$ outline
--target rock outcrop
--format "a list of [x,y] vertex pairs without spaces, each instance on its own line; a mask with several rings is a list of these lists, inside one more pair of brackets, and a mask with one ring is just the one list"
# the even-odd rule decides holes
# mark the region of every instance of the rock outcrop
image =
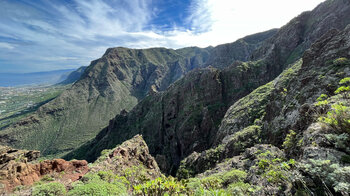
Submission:
[[40,153],[39,151],[35,151],[19,150],[4,146],[0,146],[0,180],[1,186],[0,193],[4,194],[12,191],[16,186],[23,185],[31,185],[35,182],[38,181],[46,175],[57,173],[57,174],[61,173],[61,179],[72,182],[80,179],[83,175],[89,171],[86,161],[80,161],[76,160],[70,161],[66,161],[62,159],[47,160],[37,163],[33,162],[39,157]]
[[105,150],[101,156],[95,161],[91,168],[90,172],[107,171],[111,171],[115,174],[119,176],[125,176],[126,170],[131,172],[133,176],[126,176],[130,181],[130,183],[134,184],[139,183],[135,177],[142,174],[144,179],[151,180],[161,176],[160,170],[156,161],[149,153],[148,147],[146,143],[143,139],[141,135],[137,135],[132,138],[124,142],[113,149],[109,150]]

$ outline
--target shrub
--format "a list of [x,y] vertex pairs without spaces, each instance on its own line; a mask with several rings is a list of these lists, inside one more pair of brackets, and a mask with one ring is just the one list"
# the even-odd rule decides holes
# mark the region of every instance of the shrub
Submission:
[[245,180],[247,176],[247,174],[246,172],[241,170],[234,169],[224,174],[221,178],[223,181],[223,185],[226,186],[229,184],[236,182],[240,182]]
[[329,103],[327,99],[329,97],[325,94],[321,94],[317,99],[317,103],[313,105],[317,106],[315,107],[319,107],[323,110],[321,111],[326,111],[324,110],[328,109],[328,105]]
[[245,180],[247,176],[247,174],[245,171],[234,169],[231,170],[227,172],[224,172],[212,175],[201,179],[200,181],[204,188],[208,190],[212,189],[216,189],[225,188],[230,184],[238,182],[241,182]]
[[350,77],[345,77],[347,78],[342,78],[344,79],[340,80],[339,84],[342,85],[346,84],[350,84]]
[[319,121],[327,124],[331,126],[341,132],[350,133],[350,108],[346,106],[342,105],[342,103],[338,103],[340,104],[336,104],[332,105],[332,109],[326,114],[326,116],[319,117]]
[[[235,169],[232,169],[232,170],[211,175],[207,177],[201,179],[197,178],[191,178],[187,180],[185,185],[187,189],[186,195],[232,195],[229,190],[229,186],[231,186],[231,184],[242,182],[246,179],[247,175],[248,174],[244,171]],[[223,189],[227,189],[226,191]]]
[[224,182],[220,177],[216,176],[211,176],[201,179],[201,183],[205,188],[205,189],[209,190],[210,189],[219,189],[223,187],[223,184]]
[[180,179],[187,179],[193,176],[194,176],[193,171],[190,170],[186,168],[185,167],[184,165],[180,165],[180,166],[177,172],[176,177],[178,177]]
[[68,195],[119,195],[126,194],[127,192],[127,187],[125,187],[129,185],[129,182],[123,177],[116,176],[112,171],[100,171],[96,173],[89,173],[84,176],[81,180],[82,181],[74,182],[72,185],[72,190],[68,192]]
[[343,85],[339,87],[335,92],[335,94],[345,93],[344,94],[344,95],[347,99],[348,97],[348,93],[350,90],[350,77],[345,77],[347,78],[342,78],[344,79],[340,80],[339,85]]
[[81,185],[76,185],[70,192],[69,190],[68,195],[70,196],[91,195],[92,196],[96,195],[103,196],[122,195],[127,193],[126,187],[121,183],[117,182],[113,183],[109,183],[104,181],[93,181],[93,182]]
[[54,181],[54,178],[48,175],[46,175],[40,180],[43,181],[47,181],[45,182]]
[[201,182],[201,179],[197,178],[190,178],[186,184],[187,188],[187,191],[185,195],[201,196],[205,195],[206,196],[225,196],[232,195],[228,190],[222,189],[209,189],[209,190],[205,188],[204,187]]
[[323,101],[327,99],[328,97],[329,96],[325,94],[321,94],[317,99],[317,101]]
[[[308,164],[300,164],[300,168],[301,168],[311,176],[316,179],[316,181],[322,180],[321,186],[326,186],[325,189],[332,188],[333,188],[335,192],[344,193],[348,193],[349,189],[350,191],[350,186],[349,182],[350,178],[350,168],[349,166],[345,167],[338,164],[334,164],[329,160],[324,160],[320,159],[318,160],[310,159]],[[345,195],[347,194],[342,194]]]
[[280,170],[274,170],[272,169],[268,171],[265,174],[265,175],[267,178],[268,182],[273,183],[277,183],[286,179],[286,177],[282,171]]
[[269,160],[265,159],[261,159],[260,161],[259,159],[258,165],[259,169],[263,171],[267,168],[268,168],[270,163]]
[[342,195],[348,195],[350,192],[350,183],[346,182],[341,182],[337,184],[334,188],[335,191],[338,192],[342,193]]
[[142,165],[138,165],[140,166],[133,166],[124,170],[124,175],[127,180],[132,184],[136,184],[143,183],[150,180],[147,176],[146,170],[144,166]]
[[178,181],[174,178],[173,177],[163,178],[161,177],[154,180],[148,181],[142,184],[136,185],[132,187],[134,188],[133,193],[136,195],[166,195],[164,194],[173,195],[177,195],[186,193],[186,188],[182,182]]
[[349,60],[347,58],[343,57],[342,57],[340,58],[339,58],[333,61],[334,65],[341,66],[341,65],[345,65],[349,63]]
[[250,195],[258,190],[259,190],[259,188],[251,185],[247,183],[241,182],[231,184],[228,188],[228,190],[231,194],[232,195],[239,196],[243,196]]
[[64,185],[58,182],[53,182],[45,184],[44,184],[33,187],[32,195],[35,196],[62,196],[66,194],[66,190]]
[[282,146],[286,149],[291,149],[294,145],[296,142],[296,132],[292,130],[289,130],[289,133],[288,133]]
[[297,162],[293,159],[289,159],[291,160],[287,161],[283,158],[281,158],[277,157],[270,152],[271,151],[268,151],[258,154],[258,161],[256,162],[256,166],[258,169],[257,173],[263,177],[266,178],[269,183],[276,184],[282,183],[286,181],[288,181],[291,176],[291,172],[289,171],[295,167],[296,163]]
[[303,144],[303,142],[301,138],[300,140],[300,136],[298,136],[296,132],[292,130],[289,130],[289,133],[287,134],[283,143],[282,146],[287,154],[290,155],[298,153],[300,149]]
[[338,94],[350,91],[350,86],[340,86],[335,92],[335,94]]
[[335,146],[335,148],[339,149],[343,151],[350,151],[349,145],[350,143],[350,138],[348,133],[344,133],[339,135],[333,134],[325,134],[326,139],[330,142]]

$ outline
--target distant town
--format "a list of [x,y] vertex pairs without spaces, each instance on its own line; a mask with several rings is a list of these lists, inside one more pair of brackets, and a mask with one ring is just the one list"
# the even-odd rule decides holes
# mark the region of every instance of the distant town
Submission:
[[36,86],[14,87],[0,87],[0,129],[10,125],[11,124],[16,122],[22,118],[32,113],[39,107],[54,98],[58,96],[62,91],[69,86],[65,86],[58,85],[56,86]]

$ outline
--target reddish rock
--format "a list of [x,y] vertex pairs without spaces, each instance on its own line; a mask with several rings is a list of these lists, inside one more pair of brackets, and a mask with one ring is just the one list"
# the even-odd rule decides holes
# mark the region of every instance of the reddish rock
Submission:
[[7,193],[12,191],[14,187],[21,185],[30,185],[39,180],[45,175],[59,173],[61,178],[65,181],[69,180],[73,182],[81,178],[85,174],[89,171],[88,163],[84,160],[80,160],[66,161],[62,159],[46,160],[39,163],[30,163],[27,161],[32,161],[39,157],[40,152],[36,151],[17,150],[4,146],[0,146],[0,182],[3,186],[0,186],[0,193]]

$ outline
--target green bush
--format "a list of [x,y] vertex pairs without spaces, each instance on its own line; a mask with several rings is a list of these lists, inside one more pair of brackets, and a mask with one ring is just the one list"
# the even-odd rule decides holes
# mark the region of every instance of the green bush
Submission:
[[343,85],[339,87],[335,92],[335,94],[338,94],[343,93],[346,98],[348,98],[348,93],[350,90],[350,77],[345,77],[347,78],[342,78],[344,79],[340,80],[339,85]]
[[66,194],[66,190],[64,185],[58,182],[53,182],[45,184],[44,184],[33,187],[32,195],[35,196],[62,196]]
[[231,194],[231,195],[240,196],[245,196],[250,195],[260,189],[258,188],[260,187],[256,187],[251,185],[247,183],[241,182],[231,184],[228,188],[228,192],[232,193]]
[[273,183],[278,183],[278,182],[286,180],[286,176],[285,176],[283,171],[281,170],[275,170],[272,169],[268,170],[265,174],[265,175],[267,178],[268,182]]
[[350,137],[348,133],[343,133],[339,135],[335,134],[325,134],[326,139],[330,142],[335,146],[335,148],[339,149],[343,151],[350,151],[350,145],[349,147],[350,141]]
[[310,175],[311,176],[316,179],[316,182],[320,180],[323,182],[319,186],[324,186],[324,190],[325,189],[333,188],[335,192],[342,193],[343,195],[347,195],[343,193],[349,193],[350,187],[349,180],[350,182],[350,166],[343,166],[336,163],[333,163],[329,160],[324,160],[320,159],[318,160],[310,159],[308,164],[300,164],[300,168]]
[[285,141],[284,141],[282,146],[286,149],[290,149],[294,147],[294,145],[296,142],[296,135],[297,135],[295,131],[291,130],[289,130],[289,132],[286,136]]
[[68,195],[76,196],[79,195],[122,195],[127,193],[127,187],[125,186],[129,186],[129,182],[127,181],[125,177],[121,177],[117,176],[111,171],[100,171],[96,173],[89,173],[84,176],[81,180],[82,181],[74,182],[72,185],[72,190],[68,192]]
[[68,193],[69,196],[79,196],[83,195],[88,196],[93,196],[97,195],[102,196],[123,195],[128,193],[127,192],[126,187],[121,183],[117,182],[113,183],[109,183],[104,181],[93,181],[93,182],[81,185],[82,184],[77,185],[70,191]]
[[270,163],[270,161],[266,159],[261,159],[260,161],[259,159],[258,165],[259,169],[264,171],[265,169],[269,167]]
[[349,63],[349,60],[347,58],[343,57],[339,58],[333,61],[334,65],[339,66],[345,65]]
[[176,177],[180,179],[187,179],[194,176],[194,172],[192,170],[185,168],[184,164],[183,166],[183,161],[179,168],[176,174]]
[[213,189],[219,189],[223,187],[223,185],[224,181],[218,176],[211,176],[201,179],[201,183],[205,188],[206,189],[208,190]]
[[267,179],[268,182],[274,184],[278,184],[287,181],[291,175],[290,171],[295,167],[296,163],[295,159],[291,159],[287,162],[284,158],[280,158],[273,155],[270,151],[267,151],[262,153],[258,154],[258,160],[255,167],[259,168],[258,169],[258,174]]
[[299,137],[295,131],[291,130],[290,129],[288,134],[287,134],[283,143],[282,146],[287,154],[289,155],[296,154],[300,151],[301,146],[303,145],[303,141],[302,138]]
[[350,86],[340,86],[335,92],[335,94],[338,94],[350,91]]
[[332,109],[324,116],[319,117],[319,121],[327,124],[331,126],[339,131],[343,133],[345,132],[350,133],[350,108],[346,106],[345,106],[341,103],[337,104],[332,105]]
[[138,165],[140,166],[133,166],[124,170],[124,172],[123,176],[132,184],[138,184],[143,183],[150,180],[148,176],[147,178],[147,172],[144,166],[142,165]]
[[200,178],[191,178],[191,179],[190,178],[186,184],[187,190],[187,191],[185,195],[202,196],[221,196],[232,195],[228,190],[222,189],[215,189],[209,188],[211,189],[206,189],[203,185]]
[[223,181],[223,185],[226,186],[232,183],[239,182],[241,182],[245,180],[247,176],[247,174],[246,172],[241,170],[234,169],[226,173],[221,177]]
[[350,77],[345,77],[347,78],[342,78],[344,79],[340,80],[339,84],[342,85],[346,84],[350,84]]
[[40,180],[43,181],[47,181],[45,182],[54,181],[54,178],[48,175],[46,175]]
[[328,105],[329,103],[327,99],[328,99],[328,95],[324,94],[321,94],[317,99],[317,103],[313,104],[317,107],[321,108],[322,110],[321,112],[326,110],[327,108],[328,110]]
[[151,180],[144,183],[133,186],[133,194],[138,195],[167,195],[175,195],[184,194],[188,191],[187,190],[185,186],[181,181],[177,181],[176,179],[172,177],[164,178],[161,177],[154,180]]
[[321,94],[317,99],[317,101],[323,101],[327,99],[328,97],[329,96],[325,94]]

